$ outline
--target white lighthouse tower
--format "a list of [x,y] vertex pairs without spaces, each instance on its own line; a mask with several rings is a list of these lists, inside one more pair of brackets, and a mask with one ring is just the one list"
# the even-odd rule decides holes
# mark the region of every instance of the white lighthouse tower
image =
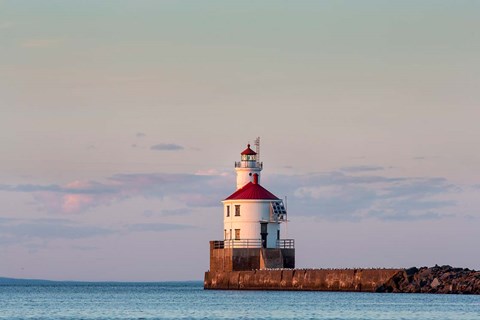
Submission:
[[246,149],[241,153],[241,161],[235,163],[235,168],[237,176],[236,179],[236,186],[237,190],[245,185],[252,180],[252,176],[257,173],[259,183],[260,173],[262,169],[263,164],[257,160],[257,153],[250,148],[250,144],[248,144]]
[[[287,213],[282,200],[260,185],[260,173],[263,167],[262,163],[258,161],[258,154],[247,145],[246,149],[241,152],[241,160],[235,163],[235,170],[237,175],[235,192],[223,200],[224,239],[220,241],[211,241],[210,270],[224,271],[247,270],[266,268],[294,268],[294,239],[282,239],[280,224],[287,221]],[[257,152],[259,149],[259,142],[257,138]]]

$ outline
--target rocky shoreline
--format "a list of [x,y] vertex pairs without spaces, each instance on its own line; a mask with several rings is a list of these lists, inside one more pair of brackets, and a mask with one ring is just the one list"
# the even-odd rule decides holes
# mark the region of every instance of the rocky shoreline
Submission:
[[480,294],[480,271],[471,270],[467,268],[455,268],[447,265],[443,266],[437,265],[433,267],[411,268],[400,271],[383,284],[376,289],[376,292],[411,293],[427,293],[450,294]]

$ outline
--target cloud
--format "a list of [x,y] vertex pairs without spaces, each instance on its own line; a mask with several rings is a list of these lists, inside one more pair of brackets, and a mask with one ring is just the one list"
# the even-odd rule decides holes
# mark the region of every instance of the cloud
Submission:
[[137,132],[135,136],[137,137],[135,138],[142,138],[146,136],[146,134],[142,132]]
[[51,239],[73,239],[88,238],[98,236],[102,236],[111,234],[115,232],[114,230],[103,228],[96,226],[90,226],[81,224],[65,219],[34,219],[30,220],[18,219],[11,219],[6,223],[0,224],[0,232],[4,243],[18,243],[33,239],[42,239],[46,240]]
[[98,247],[92,246],[73,245],[70,247],[75,250],[84,251],[90,251],[98,249]]
[[186,229],[194,228],[193,226],[178,224],[156,223],[148,223],[146,224],[136,224],[130,225],[127,227],[129,231],[140,231],[145,232],[143,231],[152,232],[161,232]]
[[376,171],[384,170],[384,167],[380,166],[362,165],[360,166],[356,166],[344,167],[340,169],[341,171],[353,173],[365,172]]
[[[431,219],[439,219],[450,216],[450,209],[458,204],[452,199],[452,195],[463,191],[446,179],[439,177],[394,177],[377,174],[337,171],[299,175],[270,175],[264,179],[264,186],[279,197],[287,196],[292,215],[313,216],[323,219],[356,221],[364,219],[376,219],[393,221]],[[220,207],[220,201],[234,191],[234,176],[208,170],[194,174],[170,174],[162,173],[128,174],[118,174],[108,177],[102,181],[74,181],[65,185],[36,185],[32,184],[12,185],[0,185],[0,191],[31,193],[36,204],[41,210],[58,213],[79,213],[101,206],[105,206],[134,197],[169,199],[181,204],[184,208],[158,211],[160,215],[171,215],[188,214],[188,208],[199,207]],[[150,216],[155,212],[146,210],[143,215]]]
[[443,178],[417,177],[387,177],[376,175],[363,175],[359,176],[336,171],[298,176],[276,176],[273,180],[275,185],[285,194],[289,195],[289,203],[295,206],[298,214],[317,217],[330,220],[343,220],[358,221],[364,219],[373,218],[391,221],[433,219],[438,219],[451,216],[446,210],[455,206],[456,202],[450,199],[451,193],[457,193],[460,189]]
[[334,220],[359,220],[361,217],[356,214],[373,206],[375,199],[375,193],[369,189],[356,186],[340,186],[326,186],[302,188],[297,189],[294,194],[294,198],[298,199],[305,209],[301,212],[306,215],[314,215]]
[[[113,229],[84,224],[66,219],[24,219],[2,218],[0,225],[0,245],[12,245],[21,244],[33,250],[43,247],[50,241],[57,240],[75,240],[98,237],[108,236],[114,234],[123,234],[126,232],[162,232],[195,228],[194,226],[178,224],[160,223],[136,224],[126,225],[122,227]],[[75,245],[74,248],[80,250],[94,250],[96,247]]]
[[157,144],[150,147],[151,150],[164,151],[175,151],[184,150],[184,147],[180,145],[176,144],[169,143],[165,144],[166,143],[160,143],[162,144]]
[[167,216],[182,216],[191,214],[193,212],[191,208],[177,208],[173,209],[162,209],[161,211],[157,212],[156,212],[152,210],[145,210],[143,211],[143,215],[149,217],[156,215]]
[[14,221],[19,220],[15,218],[10,218],[0,217],[0,225],[5,224],[7,224]]
[[193,207],[211,207],[218,206],[221,200],[225,199],[225,195],[220,195],[220,197],[218,193],[212,193],[204,192],[200,193],[187,193],[178,195],[178,200],[184,202],[186,206]]
[[57,185],[37,185],[31,184],[11,185],[7,185],[4,184],[0,185],[0,191],[24,192],[28,192],[47,191],[56,192],[61,190],[61,188]]
[[384,197],[396,198],[401,197],[412,197],[432,195],[438,194],[444,192],[448,190],[452,190],[456,188],[453,184],[449,184],[447,180],[443,178],[411,178],[406,180],[401,183],[396,183],[388,186],[383,189],[384,193],[385,191]]
[[228,176],[228,173],[223,171],[220,171],[216,169],[208,169],[206,170],[199,170],[194,174],[198,175],[213,176]]
[[413,159],[411,160],[416,160],[420,161],[425,160],[432,160],[442,158],[439,156],[416,156],[411,158]]
[[115,185],[108,185],[100,183],[93,181],[84,181],[76,180],[69,183],[64,186],[60,186],[55,184],[45,185],[26,184],[14,185],[0,185],[0,191],[25,192],[52,192],[59,193],[72,194],[111,193],[116,191]]
[[161,214],[165,216],[173,216],[188,215],[192,213],[192,210],[188,208],[178,208],[174,209],[165,209],[161,211]]
[[24,41],[21,45],[22,47],[29,48],[46,48],[54,46],[60,43],[60,39],[31,39]]
[[222,176],[213,176],[190,174],[178,174],[152,173],[150,174],[119,174],[108,177],[103,182],[93,181],[73,181],[65,185],[36,185],[32,184],[10,185],[0,185],[0,191],[30,193],[40,210],[55,213],[80,213],[95,207],[108,205],[112,203],[135,197],[154,198],[162,198],[169,197],[174,200],[184,202],[186,206],[218,206],[225,195],[224,190],[229,188],[228,179]]
[[116,199],[118,192],[118,186],[114,184],[106,184],[93,181],[80,181],[76,180],[69,183],[63,186],[55,185],[36,185],[32,184],[10,185],[0,185],[0,191],[20,192],[31,193],[35,201],[40,204],[40,209],[52,212],[56,212],[73,213],[83,211],[91,207],[97,206],[100,198],[103,204],[108,204]]
[[387,212],[383,211],[382,212],[376,211],[370,211],[369,216],[383,220],[388,221],[408,221],[431,220],[436,220],[452,216],[451,214],[445,215],[440,214],[435,212],[428,211],[424,213],[413,214],[406,212],[402,214],[394,213],[396,214],[391,214]]
[[284,188],[286,188],[287,194],[291,194],[299,188],[315,188],[325,186],[365,185],[385,184],[390,185],[399,182],[404,182],[407,178],[401,177],[387,177],[379,175],[366,175],[358,176],[339,171],[330,171],[332,172],[317,173],[313,173],[302,175],[275,175],[271,177],[267,177],[276,185],[280,185]]

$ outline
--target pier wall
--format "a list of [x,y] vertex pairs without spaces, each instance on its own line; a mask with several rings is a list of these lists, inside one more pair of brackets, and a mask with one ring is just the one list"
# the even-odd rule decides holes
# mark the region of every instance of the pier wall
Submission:
[[219,272],[246,271],[269,268],[295,268],[295,249],[251,248],[225,248],[215,249],[211,241],[210,254],[210,272]]
[[239,271],[209,271],[205,273],[204,289],[230,290],[291,290],[314,291],[345,291],[374,292],[403,269],[308,269],[304,270],[298,269],[281,269],[277,270],[261,270]]

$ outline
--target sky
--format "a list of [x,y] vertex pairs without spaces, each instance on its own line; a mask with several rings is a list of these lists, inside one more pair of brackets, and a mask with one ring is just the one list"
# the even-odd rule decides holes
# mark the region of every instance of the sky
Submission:
[[126,281],[202,280],[209,267],[209,241],[223,238],[222,200],[235,190],[234,162],[248,143],[261,136],[262,185],[280,198],[288,197],[289,223],[281,229],[285,237],[296,240],[296,265],[301,268],[404,267],[444,264],[480,269],[480,171],[480,35],[480,1],[121,1],[0,1],[0,276],[59,280]]

